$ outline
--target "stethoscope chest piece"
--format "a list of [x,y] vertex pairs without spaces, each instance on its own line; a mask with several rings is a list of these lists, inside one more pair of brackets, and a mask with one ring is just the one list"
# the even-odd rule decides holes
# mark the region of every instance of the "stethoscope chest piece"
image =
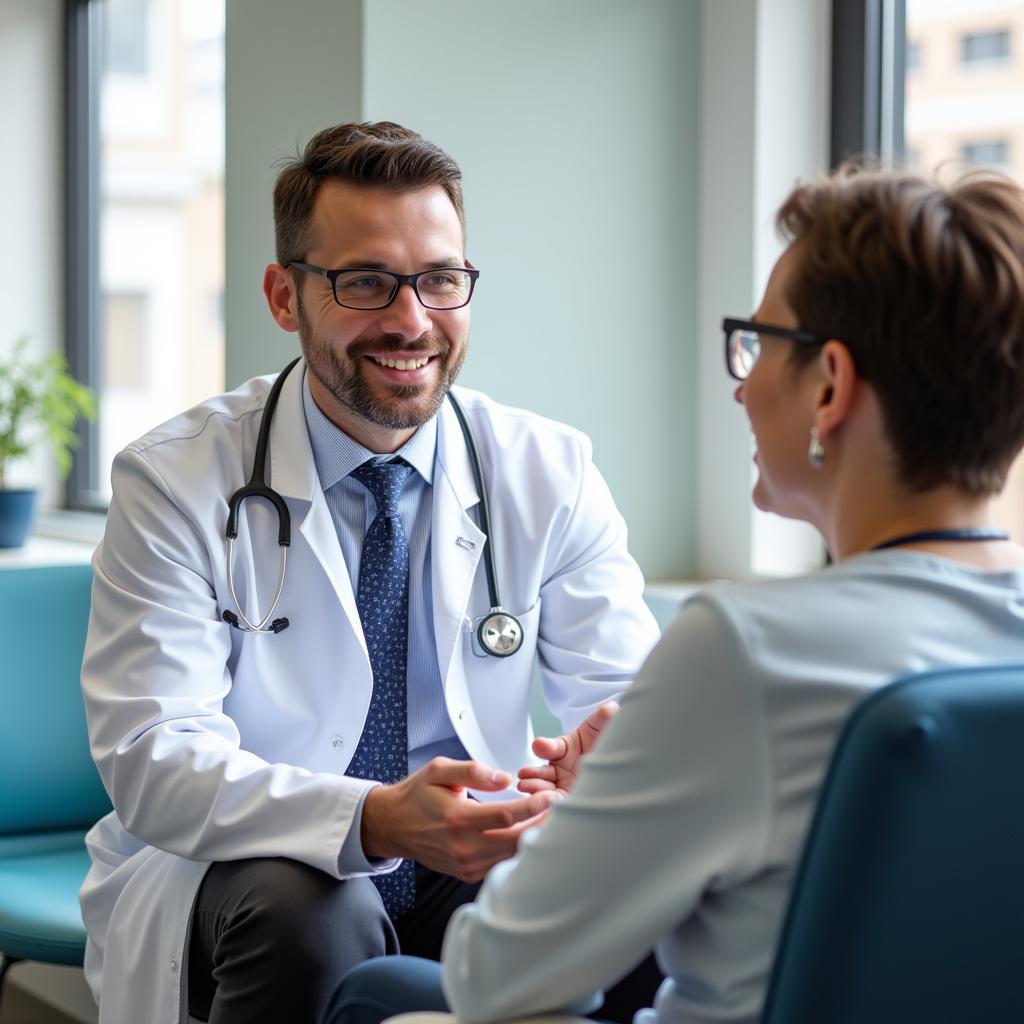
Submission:
[[498,657],[508,657],[514,654],[521,648],[523,641],[523,630],[518,618],[504,611],[499,609],[491,612],[479,620],[476,632],[478,642],[481,648],[489,654]]

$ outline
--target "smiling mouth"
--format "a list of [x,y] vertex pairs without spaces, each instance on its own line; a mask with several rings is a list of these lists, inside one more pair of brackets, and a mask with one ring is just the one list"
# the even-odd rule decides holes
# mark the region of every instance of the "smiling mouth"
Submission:
[[378,365],[384,367],[401,370],[414,370],[419,369],[426,365],[435,357],[431,356],[409,359],[396,359],[379,356],[369,356],[369,358]]

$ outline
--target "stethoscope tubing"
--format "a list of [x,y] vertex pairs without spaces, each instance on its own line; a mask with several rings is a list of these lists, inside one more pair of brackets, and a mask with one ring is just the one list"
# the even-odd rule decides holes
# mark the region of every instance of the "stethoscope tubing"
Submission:
[[[235,613],[225,610],[222,616],[227,622],[244,632],[260,635],[275,634],[288,627],[288,619],[270,620],[283,592],[286,570],[288,548],[290,544],[290,512],[282,497],[266,483],[265,474],[271,422],[281,389],[289,373],[300,360],[297,356],[279,374],[268,395],[261,419],[250,477],[244,486],[235,492],[229,499],[226,529],[227,553],[227,580],[229,593],[235,609]],[[239,509],[245,500],[254,497],[270,502],[278,516],[279,573],[271,608],[264,617],[257,622],[250,620],[243,611],[235,591],[233,577],[233,549],[237,534],[237,522]]]
[[490,519],[487,489],[484,484],[481,464],[475,439],[462,406],[449,390],[448,399],[458,419],[464,437],[479,498],[478,514],[480,531],[485,535],[483,554],[490,607],[491,612],[501,611],[500,592],[491,541]]
[[[225,610],[221,615],[224,620],[243,632],[259,635],[276,634],[289,626],[287,618],[271,619],[283,593],[290,536],[290,514],[284,499],[266,483],[265,473],[271,423],[285,378],[299,361],[298,356],[281,371],[270,390],[263,411],[249,480],[229,498],[226,528],[228,590],[237,612]],[[234,588],[233,571],[233,553],[239,509],[245,500],[254,497],[269,501],[276,511],[279,521],[278,541],[280,553],[278,580],[270,610],[257,622],[250,620],[242,610]],[[458,420],[465,442],[479,498],[478,514],[480,529],[484,536],[483,555],[490,611],[475,623],[477,639],[486,653],[499,657],[507,657],[519,651],[524,638],[519,620],[501,607],[499,586],[491,540],[489,504],[478,450],[472,430],[461,404],[449,390],[448,397]]]
[[227,581],[229,593],[235,608],[237,617],[240,621],[239,627],[242,631],[262,634],[279,632],[280,629],[265,628],[277,606],[283,591],[286,569],[288,545],[284,544],[279,544],[280,557],[278,579],[272,603],[266,615],[257,623],[251,622],[242,610],[241,606],[234,589],[232,568],[233,562],[233,549],[235,538],[230,536],[227,539]]

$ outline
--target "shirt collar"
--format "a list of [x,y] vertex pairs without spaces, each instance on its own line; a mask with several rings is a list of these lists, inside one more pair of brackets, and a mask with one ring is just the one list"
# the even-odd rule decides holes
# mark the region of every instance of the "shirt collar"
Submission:
[[428,485],[432,483],[437,437],[437,416],[433,416],[417,430],[409,440],[393,455],[382,456],[364,447],[331,422],[318,407],[312,397],[308,382],[308,376],[304,376],[302,388],[303,410],[318,476],[323,490],[327,490],[362,464],[372,459],[401,457],[414,468]]

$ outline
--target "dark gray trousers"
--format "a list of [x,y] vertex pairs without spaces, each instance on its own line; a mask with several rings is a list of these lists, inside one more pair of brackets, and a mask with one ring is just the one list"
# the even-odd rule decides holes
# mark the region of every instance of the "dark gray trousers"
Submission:
[[365,960],[402,951],[437,960],[448,918],[459,905],[473,900],[479,887],[417,866],[417,905],[395,925],[389,920],[375,886],[367,877],[339,881],[316,869],[289,859],[257,859],[212,864],[200,886],[192,911],[188,961],[189,1015],[212,1024],[319,1024],[335,990],[348,969]]
[[[469,884],[416,865],[416,906],[396,923],[389,921],[376,887],[367,877],[340,881],[302,863],[285,859],[255,859],[212,864],[200,886],[192,911],[187,970],[189,1015],[216,1024],[321,1024],[348,969],[371,958],[400,953],[438,961],[446,925],[455,908],[474,899],[480,884]],[[600,1017],[612,1021],[630,1021],[635,1010],[650,1005],[661,976],[651,957],[607,993]]]

